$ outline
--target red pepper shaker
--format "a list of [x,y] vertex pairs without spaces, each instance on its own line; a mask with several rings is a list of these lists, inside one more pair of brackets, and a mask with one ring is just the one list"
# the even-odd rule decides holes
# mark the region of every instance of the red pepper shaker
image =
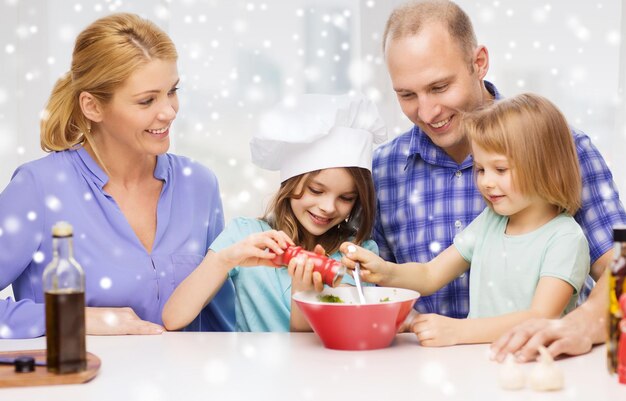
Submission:
[[621,321],[620,327],[621,333],[619,342],[618,347],[618,365],[617,370],[619,383],[626,384],[626,293],[623,293],[620,297],[619,302],[623,317]]
[[291,259],[299,255],[306,255],[308,259],[312,260],[314,264],[314,270],[321,274],[324,284],[333,287],[337,286],[345,273],[346,269],[341,263],[327,256],[304,250],[301,246],[289,246],[282,255],[279,255],[272,261],[277,265],[287,266]]

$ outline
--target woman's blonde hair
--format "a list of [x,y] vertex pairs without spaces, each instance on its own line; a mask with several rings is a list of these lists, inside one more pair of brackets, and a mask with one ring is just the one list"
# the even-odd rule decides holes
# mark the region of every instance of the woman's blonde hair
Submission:
[[316,244],[321,244],[329,255],[336,252],[343,241],[353,237],[356,244],[360,244],[371,237],[376,207],[376,200],[372,176],[369,170],[357,167],[345,167],[346,171],[353,177],[357,194],[356,200],[347,221],[332,228],[319,237],[314,237],[306,231],[297,219],[291,207],[290,199],[300,199],[304,194],[309,183],[321,170],[314,171],[296,176],[285,180],[270,204],[263,219],[274,229],[284,231],[294,242],[311,251]]
[[463,121],[463,127],[472,145],[476,144],[487,151],[505,155],[513,167],[512,172],[513,185],[522,193],[528,195],[537,195],[564,212],[574,215],[581,205],[582,186],[578,159],[572,134],[564,116],[555,105],[545,98],[534,94],[522,94],[512,98],[501,100],[466,116]]
[[42,149],[47,152],[65,150],[87,141],[97,155],[90,132],[91,122],[83,115],[79,102],[79,97],[82,92],[88,92],[104,105],[111,100],[115,90],[121,86],[132,73],[154,59],[167,60],[177,60],[177,54],[174,44],[166,33],[153,23],[134,14],[118,13],[98,19],[81,32],[76,40],[72,57],[71,69],[56,82],[42,116],[40,137]]

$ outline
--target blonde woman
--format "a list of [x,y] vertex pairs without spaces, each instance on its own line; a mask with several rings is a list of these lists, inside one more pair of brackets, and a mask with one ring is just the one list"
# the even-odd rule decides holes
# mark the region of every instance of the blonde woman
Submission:
[[[21,338],[41,336],[45,330],[43,296],[41,281],[42,271],[51,258],[51,226],[64,219],[74,226],[74,252],[86,275],[87,334],[156,334],[162,332],[161,310],[174,289],[202,260],[209,245],[223,228],[223,216],[216,177],[210,170],[184,157],[168,154],[170,130],[178,112],[177,92],[179,80],[176,49],[170,38],[153,23],[132,14],[114,14],[95,21],[79,34],[75,44],[70,71],[57,82],[51,94],[41,124],[41,146],[50,155],[19,167],[0,197],[0,221],[3,225],[0,237],[0,289],[12,283],[15,300],[0,300],[0,338]],[[233,287],[229,282],[188,328],[197,330],[231,330],[234,323]]]
[[[471,266],[468,319],[458,319],[436,314],[418,314],[412,321],[410,328],[424,346],[441,346],[468,343],[491,343],[513,326],[530,318],[557,318],[575,308],[578,295],[589,272],[589,247],[582,229],[572,217],[580,207],[582,187],[577,156],[569,126],[560,111],[547,99],[531,94],[523,94],[513,98],[501,100],[463,120],[459,129],[468,136],[472,151],[476,184],[488,206],[469,226],[454,238],[454,243],[429,262],[396,264],[388,262],[361,248],[343,258],[345,264],[351,268],[357,260],[361,263],[362,279],[379,285],[412,288],[427,296],[468,271]],[[343,243],[340,250],[347,252],[348,243]]]

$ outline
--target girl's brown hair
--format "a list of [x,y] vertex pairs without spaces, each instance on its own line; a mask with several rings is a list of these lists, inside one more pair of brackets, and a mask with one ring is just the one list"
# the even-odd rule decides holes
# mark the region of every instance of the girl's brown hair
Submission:
[[462,127],[467,134],[472,145],[476,144],[485,150],[505,155],[513,167],[512,173],[513,183],[518,190],[527,195],[537,195],[564,212],[574,215],[581,205],[582,187],[579,164],[572,133],[564,116],[555,105],[545,98],[534,94],[522,94],[515,97],[498,101],[485,108],[469,114],[464,118]]
[[292,210],[290,202],[292,198],[298,199],[302,197],[310,182],[321,170],[314,171],[287,179],[281,184],[280,188],[270,204],[263,219],[274,229],[284,231],[296,243],[311,251],[316,244],[321,244],[329,255],[336,252],[343,241],[353,237],[356,244],[360,244],[371,236],[376,208],[376,201],[374,187],[371,172],[367,169],[356,167],[344,167],[354,179],[357,194],[357,198],[349,216],[348,221],[332,228],[319,237],[314,237],[304,229],[297,219]]
[[42,149],[47,152],[65,150],[87,141],[98,156],[91,135],[91,122],[83,115],[79,102],[79,97],[82,92],[88,92],[104,105],[110,101],[115,90],[121,86],[134,71],[155,59],[166,60],[177,60],[177,54],[174,44],[166,33],[153,23],[134,14],[118,13],[98,19],[81,32],[76,40],[72,58],[71,69],[56,82],[42,116],[40,137]]

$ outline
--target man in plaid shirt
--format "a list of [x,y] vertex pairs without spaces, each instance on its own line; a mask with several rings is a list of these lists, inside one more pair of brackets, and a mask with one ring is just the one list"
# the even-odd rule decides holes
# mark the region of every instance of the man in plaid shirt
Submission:
[[[377,149],[374,156],[373,173],[378,201],[374,238],[384,259],[397,263],[427,262],[453,243],[454,236],[466,227],[484,208],[485,204],[474,182],[469,144],[459,125],[463,112],[472,111],[501,97],[494,85],[484,80],[489,66],[489,57],[486,47],[477,44],[470,18],[455,4],[447,1],[429,1],[421,3],[411,3],[394,10],[388,20],[383,39],[383,49],[392,84],[403,112],[415,125],[411,130]],[[597,280],[612,257],[612,226],[626,221],[626,216],[610,171],[605,162],[586,134],[573,130],[583,181],[582,207],[575,217],[589,240],[592,277]],[[420,313],[434,313],[454,318],[466,318],[469,308],[469,275],[465,273],[432,295],[421,298],[415,306]]]

